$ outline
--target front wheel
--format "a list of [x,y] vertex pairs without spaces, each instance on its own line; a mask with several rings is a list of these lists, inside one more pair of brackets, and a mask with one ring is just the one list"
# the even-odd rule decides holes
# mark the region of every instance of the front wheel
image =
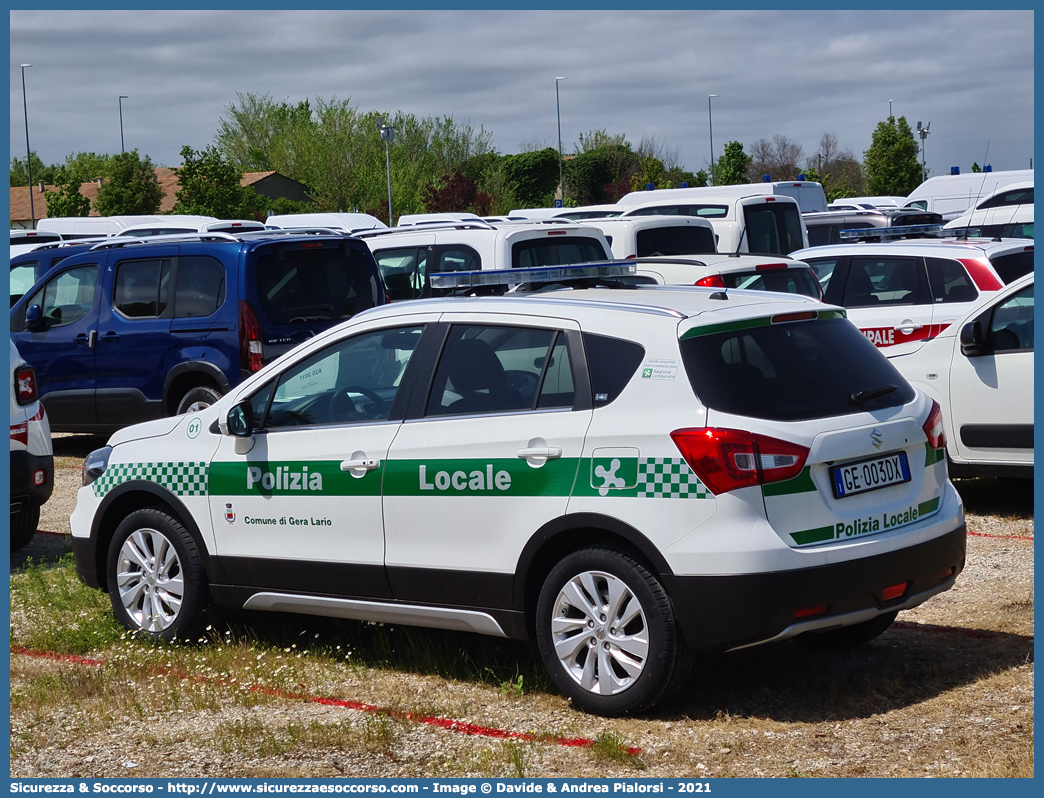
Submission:
[[563,559],[549,574],[539,596],[536,619],[537,642],[549,674],[561,691],[580,709],[599,715],[616,716],[649,709],[683,681],[689,665],[688,653],[677,629],[672,603],[657,578],[632,557],[610,548],[585,548]]
[[108,588],[115,614],[124,626],[158,640],[186,639],[192,636],[200,624],[206,603],[207,583],[199,552],[191,536],[182,524],[164,509],[149,508],[132,512],[119,525],[110,544],[107,563]]
[[217,402],[221,397],[221,393],[212,387],[206,386],[198,386],[191,389],[182,397],[177,406],[176,415],[197,412],[204,409]]

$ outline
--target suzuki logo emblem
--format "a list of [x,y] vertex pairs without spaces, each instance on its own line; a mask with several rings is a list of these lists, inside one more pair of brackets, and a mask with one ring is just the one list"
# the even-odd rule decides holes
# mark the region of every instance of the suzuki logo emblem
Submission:
[[875,449],[880,449],[883,439],[882,433],[878,428],[874,428],[871,433],[871,442]]

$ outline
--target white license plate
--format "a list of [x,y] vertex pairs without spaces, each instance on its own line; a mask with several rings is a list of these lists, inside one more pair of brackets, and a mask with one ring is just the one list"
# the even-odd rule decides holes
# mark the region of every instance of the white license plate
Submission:
[[836,498],[843,498],[897,484],[908,482],[912,479],[905,451],[831,468],[833,490]]

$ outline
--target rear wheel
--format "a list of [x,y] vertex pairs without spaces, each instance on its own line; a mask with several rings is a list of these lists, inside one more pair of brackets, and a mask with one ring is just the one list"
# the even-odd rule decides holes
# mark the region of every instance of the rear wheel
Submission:
[[108,587],[115,614],[122,624],[133,631],[140,631],[155,639],[170,640],[190,637],[198,629],[207,599],[206,579],[198,549],[185,527],[164,509],[149,508],[133,512],[119,525],[109,547],[107,566]]
[[874,640],[886,631],[896,619],[898,611],[876,616],[871,620],[850,626],[825,632],[812,632],[801,635],[799,639],[808,645],[818,648],[834,650],[844,650],[854,648]]
[[15,551],[24,547],[33,539],[39,523],[40,507],[35,505],[23,508],[10,516],[10,535],[11,551]]
[[221,393],[215,389],[209,386],[198,386],[189,390],[180,400],[176,411],[176,415],[195,412],[202,410],[218,401],[221,397]]
[[615,716],[649,709],[684,681],[691,660],[678,632],[671,601],[656,577],[632,557],[613,549],[587,548],[567,556],[551,572],[544,583],[537,605],[537,642],[549,674],[561,691],[583,710],[600,715]]

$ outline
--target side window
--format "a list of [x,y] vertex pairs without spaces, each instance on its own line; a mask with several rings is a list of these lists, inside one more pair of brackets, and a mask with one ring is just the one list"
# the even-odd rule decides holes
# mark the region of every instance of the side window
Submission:
[[414,299],[421,296],[426,283],[428,247],[411,247],[407,248],[382,250],[374,253],[389,297],[393,301]]
[[815,275],[824,291],[825,292],[837,264],[838,258],[824,258],[822,259],[809,259],[806,261]]
[[962,264],[958,261],[946,258],[926,258],[930,286],[934,303],[969,302],[974,300],[978,297],[978,293]]
[[178,261],[175,295],[175,317],[196,317],[207,316],[215,312],[224,302],[226,287],[225,269],[219,261],[205,256],[182,256]]
[[[263,425],[267,429],[384,421],[388,419],[403,375],[424,328],[418,326],[383,330],[360,334],[331,345],[285,371],[280,377]],[[254,395],[259,397],[267,388]]]
[[617,338],[587,333],[583,333],[583,341],[595,408],[607,405],[617,398],[638,369],[645,355],[644,347],[634,342]]
[[1025,248],[1021,251],[991,258],[991,264],[998,275],[1005,284],[1009,284],[1019,277],[1031,272],[1034,267],[1034,255],[1033,246]]
[[866,257],[853,259],[851,265],[842,303],[846,307],[871,307],[881,305],[912,305],[917,301],[919,274],[921,258],[886,258]]
[[481,259],[477,251],[467,246],[460,245],[449,247],[439,247],[437,258],[433,271],[438,272],[469,271],[477,271],[482,268]]
[[71,269],[52,279],[31,298],[25,307],[40,305],[46,329],[65,326],[79,320],[88,314],[93,307],[98,283],[98,266],[94,264]]
[[994,312],[990,327],[989,347],[998,352],[1018,350],[1019,351],[1034,351],[1033,286],[1031,285],[997,306]]
[[426,411],[427,416],[506,412],[555,407],[572,407],[574,394],[572,367],[564,335],[554,330],[499,326],[455,325],[450,331],[440,359]]
[[38,262],[23,262],[10,269],[10,287],[11,301],[12,305],[34,285],[35,281],[35,269]]
[[129,318],[154,318],[163,315],[167,307],[167,302],[171,261],[167,259],[151,259],[138,261],[125,261],[117,263],[113,302],[114,309],[122,315]]

